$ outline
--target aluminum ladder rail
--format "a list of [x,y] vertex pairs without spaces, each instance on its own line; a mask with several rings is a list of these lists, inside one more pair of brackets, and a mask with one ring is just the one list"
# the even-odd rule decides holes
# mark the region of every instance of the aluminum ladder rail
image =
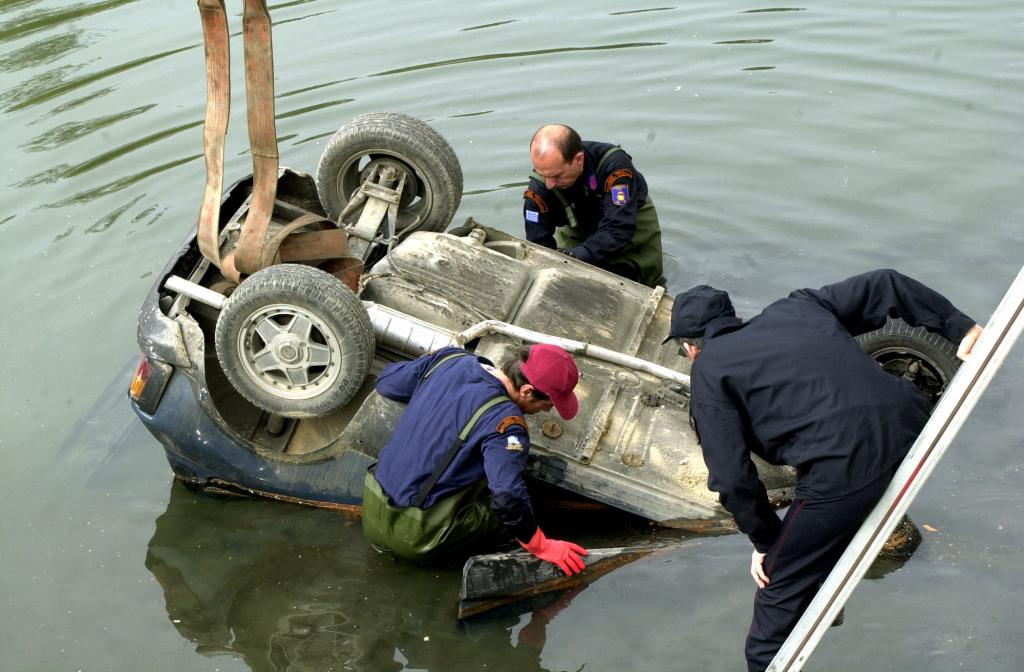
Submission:
[[882,497],[862,525],[768,668],[766,672],[799,672],[817,646],[876,557],[885,542],[933,471],[1024,329],[1024,267],[1022,267],[969,356],[952,381]]

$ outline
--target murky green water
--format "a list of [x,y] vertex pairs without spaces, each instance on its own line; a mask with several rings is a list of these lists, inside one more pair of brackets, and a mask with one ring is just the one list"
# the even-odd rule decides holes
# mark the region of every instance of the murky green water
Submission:
[[[0,215],[3,374],[0,378],[0,668],[7,670],[581,670],[739,670],[753,587],[746,571],[749,547],[741,537],[723,537],[618,570],[568,600],[462,627],[452,620],[458,583],[453,570],[419,571],[369,554],[355,524],[334,514],[274,503],[214,499],[173,486],[161,450],[129,412],[124,390],[136,357],[134,318],[154,275],[193,225],[204,176],[201,152],[204,81],[199,17],[193,2],[9,0],[0,3],[0,143],[4,155]],[[366,111],[395,110],[428,120],[451,141],[462,161],[467,189],[459,213],[517,233],[529,135],[542,122],[570,122],[588,138],[623,143],[647,177],[662,217],[673,292],[701,281],[727,288],[744,315],[797,287],[823,284],[869,268],[892,265],[940,289],[978,320],[986,320],[1023,261],[1024,6],[1014,0],[834,3],[782,7],[734,1],[669,4],[582,2],[370,3],[299,0],[274,4],[278,125],[283,163],[312,171],[327,137],[348,118]],[[1018,346],[910,513],[934,530],[907,566],[857,589],[842,627],[830,633],[807,669],[1019,670],[1024,502],[1024,348]],[[240,94],[226,159],[228,178],[249,170]],[[242,3],[229,1],[236,33]],[[241,44],[232,48],[239,74]]]

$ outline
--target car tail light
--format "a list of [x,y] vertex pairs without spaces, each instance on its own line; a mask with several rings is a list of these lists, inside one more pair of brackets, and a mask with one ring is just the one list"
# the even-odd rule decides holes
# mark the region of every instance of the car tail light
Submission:
[[130,385],[129,393],[132,399],[138,401],[144,390],[149,376],[150,370],[149,361],[143,356],[140,361]]
[[152,414],[158,405],[172,371],[172,367],[165,363],[150,359],[143,356],[140,361],[129,387],[129,396],[137,404],[140,409],[148,414]]

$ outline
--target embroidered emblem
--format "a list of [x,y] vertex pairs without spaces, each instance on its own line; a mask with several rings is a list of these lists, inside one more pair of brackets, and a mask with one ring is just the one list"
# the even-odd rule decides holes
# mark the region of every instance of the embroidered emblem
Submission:
[[525,217],[526,221],[534,223],[539,223],[539,213],[535,211],[527,209],[525,212]]
[[588,182],[589,188],[593,191],[597,189],[597,179],[595,174],[591,174]]
[[510,435],[507,439],[506,449],[512,451],[519,452],[524,450],[523,446],[515,435]]
[[627,204],[629,201],[629,189],[628,185],[614,185],[611,190],[612,203],[617,206],[621,206]]
[[546,204],[541,196],[536,192],[531,189],[527,189],[524,194],[524,198],[531,200],[536,204],[537,208],[540,213],[546,213],[548,209]]
[[614,184],[622,180],[626,180],[631,182],[634,178],[633,172],[628,169],[618,169],[610,174],[605,182],[604,189],[605,192],[609,192]]
[[523,429],[529,431],[525,420],[523,416],[507,416],[498,424],[496,432],[503,433],[510,427],[514,425],[520,425]]

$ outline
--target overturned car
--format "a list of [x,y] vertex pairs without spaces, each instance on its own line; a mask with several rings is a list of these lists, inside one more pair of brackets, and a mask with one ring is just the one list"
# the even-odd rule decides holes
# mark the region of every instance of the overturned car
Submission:
[[[521,343],[550,342],[572,351],[581,372],[579,416],[567,424],[551,413],[530,416],[530,478],[671,527],[710,532],[730,527],[731,519],[706,487],[707,471],[689,421],[688,361],[666,343],[672,298],[663,288],[652,289],[471,220],[446,232],[461,198],[462,173],[452,147],[429,125],[401,114],[375,113],[354,118],[331,138],[314,176],[273,165],[260,167],[219,195],[219,176],[209,179],[199,224],[158,277],[140,312],[138,339],[143,355],[129,395],[136,414],[163,446],[176,477],[195,486],[342,509],[359,507],[364,476],[405,408],[374,393],[375,375],[389,362],[415,357],[450,343],[498,361]],[[957,368],[951,344],[897,322],[860,338],[863,348],[894,374],[912,377],[923,392],[937,398]],[[791,470],[757,461],[761,477],[773,499],[786,500],[795,479]]]

